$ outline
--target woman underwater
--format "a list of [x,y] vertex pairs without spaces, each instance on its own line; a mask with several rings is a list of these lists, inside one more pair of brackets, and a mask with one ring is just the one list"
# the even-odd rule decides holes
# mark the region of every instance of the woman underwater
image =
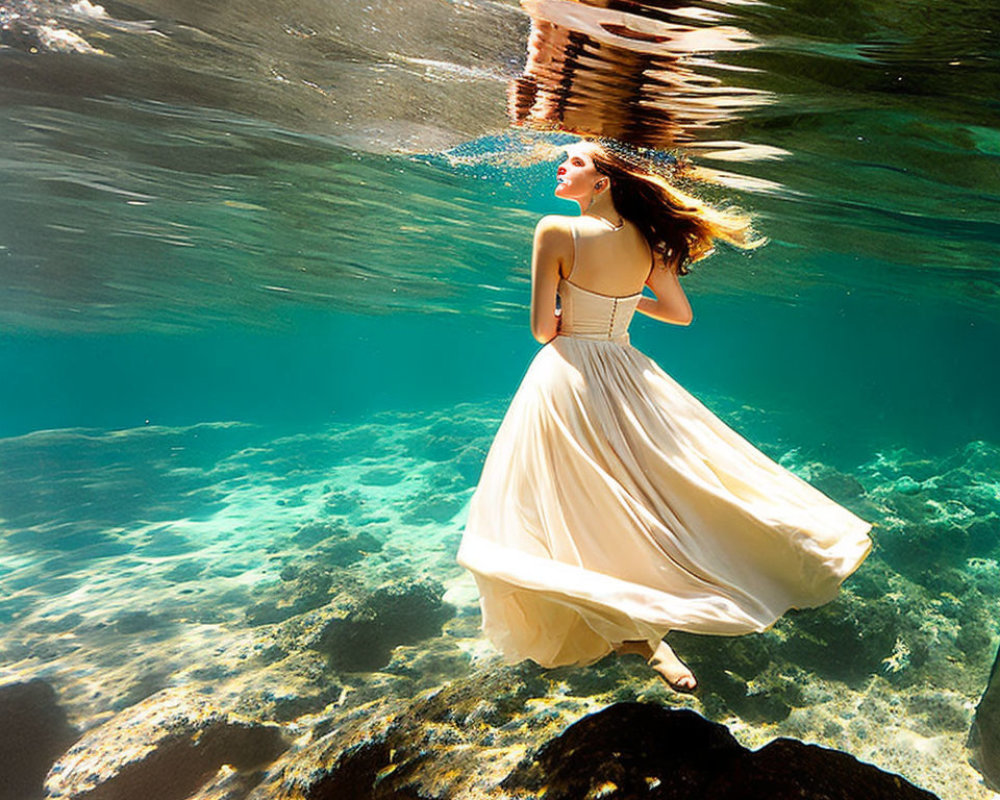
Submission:
[[582,140],[569,146],[557,173],[556,196],[579,203],[580,216],[546,215],[535,228],[532,263],[531,330],[543,346],[532,360],[491,444],[470,507],[457,561],[473,574],[479,590],[483,630],[510,664],[528,658],[545,667],[590,664],[613,651],[640,654],[675,691],[690,692],[698,686],[695,677],[663,639],[671,630],[727,635],[765,630],[790,608],[816,607],[835,598],[844,579],[856,570],[871,549],[870,525],[762,453],[718,418],[629,341],[628,328],[635,311],[671,324],[690,325],[693,311],[678,280],[689,264],[711,253],[716,238],[741,247],[754,247],[746,216],[714,209],[679,191],[655,170],[600,141]]

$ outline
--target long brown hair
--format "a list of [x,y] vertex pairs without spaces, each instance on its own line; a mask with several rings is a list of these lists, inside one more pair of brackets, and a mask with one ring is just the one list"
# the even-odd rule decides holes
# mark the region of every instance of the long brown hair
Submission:
[[753,235],[750,215],[734,208],[718,209],[680,190],[664,177],[597,139],[586,139],[589,144],[596,145],[591,154],[596,170],[610,178],[611,197],[615,207],[620,214],[638,226],[655,252],[660,254],[664,265],[682,275],[689,274],[688,265],[709,255],[714,249],[714,240],[720,239],[743,249],[750,249],[766,243],[766,238]]

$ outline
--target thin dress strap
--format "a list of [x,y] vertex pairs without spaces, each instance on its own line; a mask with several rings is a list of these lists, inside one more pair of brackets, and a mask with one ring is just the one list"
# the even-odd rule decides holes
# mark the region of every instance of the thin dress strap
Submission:
[[571,217],[570,220],[570,225],[573,241],[573,259],[571,268],[565,279],[567,282],[572,275],[577,262],[578,244],[578,240],[576,223],[576,219]]

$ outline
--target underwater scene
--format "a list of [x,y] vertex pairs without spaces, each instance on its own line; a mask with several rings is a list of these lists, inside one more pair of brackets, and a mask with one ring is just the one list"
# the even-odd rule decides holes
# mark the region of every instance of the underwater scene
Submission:
[[[694,0],[688,4],[559,0],[357,0],[260,2],[14,0],[0,5],[0,800],[44,798],[337,798],[926,797],[978,800],[1000,797],[1000,677],[994,675],[1000,632],[1000,25],[992,2]],[[541,216],[579,211],[554,195],[557,147],[586,132],[619,138],[691,163],[691,192],[750,211],[767,245],[745,253],[725,244],[681,279],[695,315],[685,327],[635,315],[630,341],[760,451],[873,525],[873,551],[830,604],[790,612],[765,632],[732,637],[673,632],[668,639],[699,677],[696,694],[675,694],[638,658],[613,654],[588,667],[508,664],[483,635],[476,581],[455,561],[470,503],[493,437],[538,345],[529,328],[532,230]],[[860,782],[838,794],[827,784],[857,770]]]

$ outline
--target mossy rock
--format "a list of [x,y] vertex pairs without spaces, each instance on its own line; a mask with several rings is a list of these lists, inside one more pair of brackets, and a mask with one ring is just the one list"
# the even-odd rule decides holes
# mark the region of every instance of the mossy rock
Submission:
[[776,649],[779,655],[788,661],[810,670],[823,677],[857,683],[882,670],[884,660],[890,657],[903,630],[898,610],[889,601],[869,598],[860,599],[845,591],[837,600],[819,608],[790,611],[777,625],[785,636]]
[[401,644],[411,644],[440,633],[441,625],[454,614],[454,607],[441,601],[445,590],[440,583],[431,579],[416,579],[408,578],[386,584],[348,607],[345,614],[333,617],[327,621],[312,646],[328,655],[331,666],[341,671],[368,671],[381,668],[389,662],[393,648]]

